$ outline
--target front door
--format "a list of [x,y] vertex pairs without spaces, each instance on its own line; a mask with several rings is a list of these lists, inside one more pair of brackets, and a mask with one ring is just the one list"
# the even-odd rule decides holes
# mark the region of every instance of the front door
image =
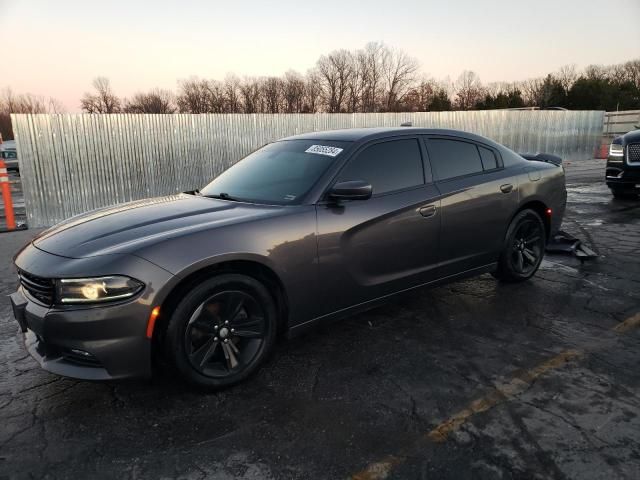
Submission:
[[433,184],[429,165],[424,163],[419,138],[405,138],[382,141],[365,147],[351,159],[339,174],[336,181],[363,180],[373,185],[373,196],[367,200],[344,201],[339,204],[326,203],[317,205],[318,239],[320,285],[323,285],[323,314],[345,308],[432,280],[436,279],[440,227],[439,192]]

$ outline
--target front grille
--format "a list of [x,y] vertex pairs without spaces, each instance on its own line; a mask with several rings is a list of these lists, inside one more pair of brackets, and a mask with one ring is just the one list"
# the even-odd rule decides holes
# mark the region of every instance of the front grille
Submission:
[[634,143],[636,144],[631,144],[627,146],[628,163],[640,163],[640,143]]
[[19,269],[18,275],[19,274],[21,286],[23,287],[30,296],[48,306],[53,305],[55,285],[53,279],[48,279],[36,276]]

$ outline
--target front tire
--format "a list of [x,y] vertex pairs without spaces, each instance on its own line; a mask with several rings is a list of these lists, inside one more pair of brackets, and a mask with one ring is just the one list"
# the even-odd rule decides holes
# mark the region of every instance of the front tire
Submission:
[[221,274],[203,282],[190,291],[177,306],[168,322],[165,345],[168,356],[182,378],[194,386],[207,390],[218,390],[241,382],[254,372],[263,362],[272,350],[276,340],[277,324],[276,307],[272,296],[263,284],[251,277],[239,274]]
[[504,246],[499,259],[497,271],[493,275],[502,282],[519,282],[527,280],[533,276],[538,269],[543,258],[546,245],[546,234],[545,227],[541,218],[534,210],[526,209],[517,214],[508,228]]

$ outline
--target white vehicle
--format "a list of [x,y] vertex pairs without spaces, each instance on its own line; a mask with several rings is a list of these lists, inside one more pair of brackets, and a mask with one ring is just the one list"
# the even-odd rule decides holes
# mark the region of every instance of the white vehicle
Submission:
[[14,140],[11,140],[0,143],[0,157],[5,163],[7,169],[12,170],[19,171],[19,165],[18,161],[17,154],[16,144]]

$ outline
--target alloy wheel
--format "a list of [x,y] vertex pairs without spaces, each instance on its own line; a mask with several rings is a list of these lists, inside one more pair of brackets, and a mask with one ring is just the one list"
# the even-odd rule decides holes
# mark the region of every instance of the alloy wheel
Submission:
[[252,362],[260,350],[267,334],[267,327],[264,310],[258,301],[248,292],[237,290],[225,290],[210,297],[198,306],[191,316],[185,330],[184,340],[186,353],[191,366],[206,377],[223,378],[237,373]]
[[536,269],[541,260],[543,254],[544,244],[543,232],[538,222],[531,219],[524,219],[518,226],[515,232],[512,243],[510,256],[513,268],[518,274],[527,275]]

